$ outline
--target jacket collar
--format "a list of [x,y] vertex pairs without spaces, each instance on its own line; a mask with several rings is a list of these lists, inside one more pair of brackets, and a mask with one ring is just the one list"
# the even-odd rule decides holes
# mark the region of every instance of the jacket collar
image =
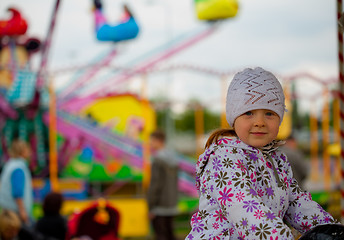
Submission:
[[[277,150],[279,146],[283,145],[286,141],[279,141],[275,140],[269,144],[265,146],[260,149],[250,146],[240,140],[239,138],[235,137],[230,138],[226,137],[225,137],[212,144],[209,148],[207,148],[203,154],[201,154],[198,160],[196,168],[196,184],[198,189],[199,187],[199,179],[204,170],[204,169],[208,162],[210,155],[214,153],[216,149],[222,146],[229,147],[239,148],[242,149],[252,152],[252,153],[261,154],[267,159],[267,158],[271,159],[270,155],[272,152]],[[276,172],[275,166],[274,168],[273,166],[275,174],[278,180],[278,175]]]
[[286,141],[279,141],[275,140],[271,143],[267,145],[260,149],[250,146],[240,140],[239,138],[235,137],[230,138],[228,137],[224,137],[219,140],[204,151],[204,153],[200,155],[197,162],[196,171],[196,175],[199,176],[203,173],[204,168],[207,164],[209,158],[212,153],[217,149],[222,146],[229,147],[233,147],[242,149],[258,154],[263,154],[264,157],[266,157],[272,153],[272,152],[277,150],[279,146],[283,145]]

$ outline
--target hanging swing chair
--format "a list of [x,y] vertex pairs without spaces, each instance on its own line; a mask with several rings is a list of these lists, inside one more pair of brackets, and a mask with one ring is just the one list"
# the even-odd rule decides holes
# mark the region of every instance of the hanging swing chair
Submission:
[[236,0],[195,0],[195,3],[196,11],[198,19],[203,20],[217,20],[235,17],[238,11],[238,1]]
[[94,2],[94,6],[95,10],[94,10],[96,30],[96,36],[97,40],[102,41],[111,41],[115,42],[124,41],[136,38],[139,32],[139,27],[132,13],[129,9],[125,3],[123,6],[124,15],[118,24],[112,25],[108,24],[106,19],[103,14],[101,2],[99,0]]

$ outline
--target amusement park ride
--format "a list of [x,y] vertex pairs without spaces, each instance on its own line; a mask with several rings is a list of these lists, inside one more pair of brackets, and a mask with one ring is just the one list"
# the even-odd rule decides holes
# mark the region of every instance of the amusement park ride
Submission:
[[[38,203],[49,191],[61,191],[67,199],[64,209],[64,214],[71,214],[77,209],[84,209],[97,197],[108,197],[125,188],[127,199],[108,199],[119,211],[121,221],[119,232],[121,236],[147,235],[149,228],[147,221],[147,208],[143,195],[149,179],[149,135],[155,128],[155,112],[145,96],[140,97],[132,94],[117,94],[115,89],[109,90],[108,85],[124,83],[133,76],[144,73],[160,62],[191,46],[214,32],[218,24],[213,23],[195,34],[181,37],[169,44],[169,49],[163,48],[163,51],[156,51],[128,70],[122,71],[105,84],[99,85],[88,96],[80,96],[86,82],[95,77],[97,72],[109,65],[117,54],[116,47],[109,51],[107,55],[84,71],[64,91],[57,93],[51,88],[47,62],[61,0],[56,0],[46,40],[42,41],[27,36],[28,23],[17,8],[9,8],[12,17],[0,21],[0,38],[1,42],[0,57],[0,123],[1,137],[0,154],[2,163],[8,159],[8,148],[15,137],[30,143],[33,153],[30,166],[34,179],[34,194]],[[123,5],[123,17],[119,23],[110,26],[102,12],[102,5],[100,1],[94,1],[94,15],[96,26],[96,38],[101,41],[122,42],[136,38],[140,30],[135,18],[127,5]],[[200,19],[216,20],[235,16],[238,6],[236,1],[197,1],[196,7]],[[197,195],[194,185],[194,160],[179,154],[181,172],[179,183],[180,191],[186,196],[193,198]],[[41,54],[40,69],[34,73],[30,68],[30,61],[33,54]],[[187,202],[181,202],[181,209],[185,211],[190,210]],[[215,16],[218,9],[226,9],[219,14]],[[95,185],[100,189],[94,188],[90,193],[89,188]],[[109,109],[117,109],[117,111],[106,111]],[[136,186],[132,191],[129,186]],[[39,207],[35,213],[39,215]]]
[[[60,0],[56,0],[47,36],[44,42],[25,35],[29,26],[19,10],[14,8],[7,9],[13,14],[10,19],[0,20],[0,129],[1,133],[0,156],[0,164],[8,159],[7,149],[15,137],[29,142],[34,153],[30,163],[30,168],[34,177],[35,196],[38,203],[50,191],[61,191],[67,199],[63,212],[67,215],[72,214],[75,209],[86,209],[97,197],[105,197],[118,210],[121,221],[118,232],[122,236],[141,236],[148,235],[149,229],[146,204],[143,195],[149,179],[149,135],[156,127],[154,110],[143,90],[142,97],[130,93],[118,94],[113,86],[126,83],[134,76],[144,76],[158,64],[211,35],[219,26],[219,20],[235,17],[238,10],[237,0],[194,0],[198,19],[209,21],[205,27],[191,34],[184,34],[160,48],[145,54],[128,69],[121,69],[104,83],[96,85],[90,91],[86,83],[95,78],[99,71],[107,68],[118,53],[116,43],[134,39],[139,36],[140,28],[127,5],[123,7],[124,16],[118,24],[109,25],[103,15],[101,4],[95,5],[94,14],[96,25],[96,37],[100,42],[107,41],[114,42],[114,47],[104,56],[86,69],[78,69],[70,84],[63,91],[57,92],[49,85],[51,74],[47,69],[47,62],[58,12],[60,8]],[[195,159],[178,154],[181,171],[179,181],[180,192],[187,197],[181,198],[180,211],[193,211],[197,204],[194,200],[197,194],[194,184]],[[41,54],[40,70],[33,72],[30,68],[30,61],[33,54]],[[232,73],[212,72],[209,73],[224,78]],[[111,197],[121,192],[125,195],[115,198]],[[288,131],[281,132],[288,135]],[[38,207],[36,214],[40,214]],[[284,124],[290,125],[290,121]]]

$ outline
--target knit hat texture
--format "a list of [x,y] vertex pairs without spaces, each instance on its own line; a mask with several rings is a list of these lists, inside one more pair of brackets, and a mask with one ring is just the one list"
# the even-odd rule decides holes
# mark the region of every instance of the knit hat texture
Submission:
[[285,96],[281,84],[272,73],[263,69],[263,68],[258,67],[254,69],[247,68],[242,71],[237,73],[230,84],[228,89],[226,103],[226,118],[229,125],[233,127],[235,119],[244,113],[252,110],[261,109],[265,109],[273,111],[280,117],[280,124],[282,121],[285,110]]

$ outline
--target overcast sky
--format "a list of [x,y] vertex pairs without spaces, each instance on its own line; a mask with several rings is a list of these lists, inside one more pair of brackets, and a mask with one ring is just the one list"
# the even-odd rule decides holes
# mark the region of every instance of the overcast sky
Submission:
[[[235,18],[225,20],[213,34],[164,62],[165,65],[180,63],[209,68],[222,71],[229,71],[241,69],[245,67],[261,66],[279,75],[289,75],[302,71],[310,72],[321,77],[337,77],[337,49],[336,4],[335,0],[239,0],[239,12]],[[139,36],[135,39],[118,45],[120,53],[113,61],[114,65],[130,67],[133,61],[144,54],[172,40],[183,33],[191,33],[198,29],[207,28],[207,23],[197,20],[193,0],[104,0],[104,12],[110,23],[115,23],[120,15],[122,2],[128,3],[132,10],[141,29]],[[53,70],[92,63],[106,53],[113,47],[114,43],[105,43],[97,41],[93,29],[93,16],[91,10],[92,0],[61,0],[61,6],[57,19],[57,23],[49,59],[49,70]],[[179,99],[199,98],[209,102],[219,102],[221,91],[221,82],[216,78],[194,73],[177,71],[165,76],[158,74],[149,78],[149,95],[166,95],[173,99]],[[28,36],[45,39],[55,0],[0,0],[0,15],[2,19],[9,17],[6,9],[11,6],[16,6],[22,13],[29,23]],[[60,88],[65,83],[74,79],[64,79],[56,77],[57,84]],[[305,88],[311,85],[317,91],[322,89],[306,81],[300,84]]]

